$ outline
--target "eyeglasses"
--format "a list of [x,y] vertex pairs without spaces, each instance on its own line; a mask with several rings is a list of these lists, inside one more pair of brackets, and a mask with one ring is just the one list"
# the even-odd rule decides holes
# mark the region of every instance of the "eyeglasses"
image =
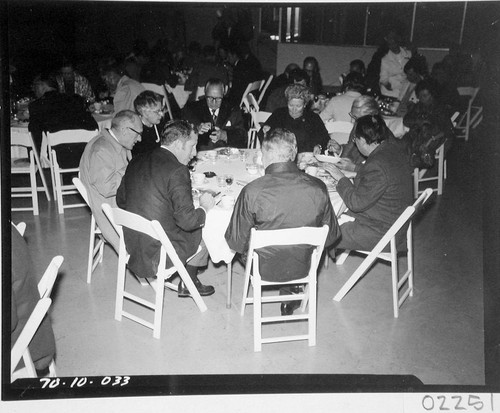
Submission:
[[150,112],[158,114],[156,115],[162,116],[164,114],[164,110],[162,109],[155,110],[148,108],[144,109]]
[[222,101],[222,97],[216,97],[206,96],[206,99],[212,103],[216,102],[218,103]]
[[134,129],[130,127],[126,127],[131,130],[135,133],[141,137],[142,137],[142,132],[139,132]]

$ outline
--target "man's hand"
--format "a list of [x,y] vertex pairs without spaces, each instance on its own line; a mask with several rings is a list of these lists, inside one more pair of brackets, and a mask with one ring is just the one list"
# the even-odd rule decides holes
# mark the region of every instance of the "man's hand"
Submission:
[[355,171],[356,165],[348,158],[341,158],[336,164],[337,167],[343,170],[353,172]]
[[336,166],[330,163],[325,163],[323,166],[323,167],[334,179],[338,181],[345,176]]
[[386,88],[386,89],[390,91],[392,90],[392,86],[390,82],[384,82],[380,84]]
[[342,147],[341,146],[336,140],[332,139],[330,139],[327,145],[327,147],[328,151],[340,155],[342,151]]
[[314,146],[313,150],[313,154],[316,155],[322,154],[321,153],[322,147],[319,145],[315,145],[317,146]]
[[215,203],[214,197],[209,193],[205,192],[200,196],[199,200],[200,206],[206,210],[207,211],[214,207]]
[[219,128],[220,127],[215,126],[215,130],[210,134],[210,139],[211,139],[213,143],[215,143],[220,140],[227,142],[227,133],[226,131]]
[[212,126],[213,125],[209,122],[204,122],[206,123],[202,123],[199,125],[198,132],[199,134],[203,134],[208,132],[211,130]]

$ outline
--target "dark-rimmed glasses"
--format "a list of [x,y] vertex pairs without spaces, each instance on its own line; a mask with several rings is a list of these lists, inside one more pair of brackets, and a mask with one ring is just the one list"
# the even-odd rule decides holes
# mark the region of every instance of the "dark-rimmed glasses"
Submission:
[[206,96],[206,99],[209,101],[213,103],[216,102],[218,103],[222,101],[222,97],[218,97]]
[[139,132],[134,129],[130,127],[126,127],[131,130],[135,133],[141,137],[142,137],[142,132]]

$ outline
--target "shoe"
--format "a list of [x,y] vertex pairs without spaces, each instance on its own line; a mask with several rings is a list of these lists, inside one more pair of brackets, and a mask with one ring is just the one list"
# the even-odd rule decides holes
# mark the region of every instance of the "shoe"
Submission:
[[281,303],[281,308],[280,306],[281,311],[281,315],[284,316],[293,315],[294,310],[300,307],[301,303],[301,301],[288,301],[290,302],[285,302]]
[[[193,281],[201,297],[202,296],[209,296],[213,294],[214,294],[215,290],[213,286],[208,285],[204,285],[197,279]],[[191,297],[189,290],[186,286],[182,280],[179,282],[178,289],[178,297]]]

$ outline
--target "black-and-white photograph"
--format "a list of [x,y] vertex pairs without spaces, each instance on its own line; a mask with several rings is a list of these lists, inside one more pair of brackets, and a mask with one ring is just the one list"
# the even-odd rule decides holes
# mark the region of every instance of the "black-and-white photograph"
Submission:
[[[358,393],[395,393],[406,397],[406,411],[461,410],[490,412],[500,408],[499,242],[500,1],[415,2],[228,3],[151,1],[11,1],[0,3],[2,222],[2,405],[12,408],[46,400],[113,398],[138,403],[138,397],[191,400],[197,396],[248,396],[247,403],[227,410],[304,411],[312,394],[328,395]],[[252,395],[278,396],[289,401],[268,410]],[[369,411],[358,405],[341,404],[351,411]],[[199,403],[195,411],[217,409]],[[379,407],[384,412],[396,411],[390,404]]]

